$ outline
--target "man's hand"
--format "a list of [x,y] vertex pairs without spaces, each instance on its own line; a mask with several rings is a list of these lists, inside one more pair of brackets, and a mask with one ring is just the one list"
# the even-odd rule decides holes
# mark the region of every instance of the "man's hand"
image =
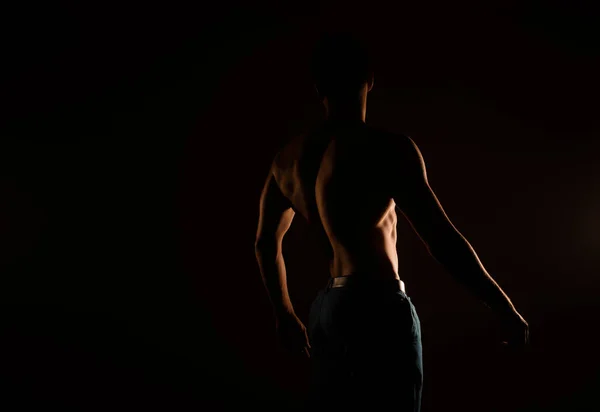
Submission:
[[503,331],[503,344],[512,348],[518,348],[523,347],[529,343],[529,328],[528,324],[520,314],[515,310],[502,317]]
[[305,326],[296,315],[292,313],[279,316],[276,319],[276,325],[277,337],[280,345],[286,350],[293,354],[301,354],[310,357],[309,349],[311,348]]

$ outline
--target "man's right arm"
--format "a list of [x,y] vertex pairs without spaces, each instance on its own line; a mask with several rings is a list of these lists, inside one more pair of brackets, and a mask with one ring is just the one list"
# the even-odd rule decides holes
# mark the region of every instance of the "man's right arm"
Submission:
[[392,154],[387,163],[389,167],[387,171],[392,189],[392,196],[397,205],[426,246],[430,254],[457,280],[468,288],[488,306],[501,314],[520,319],[526,325],[508,297],[485,269],[471,245],[452,223],[429,185],[424,161],[418,147],[409,137],[402,136],[393,139],[388,154]]

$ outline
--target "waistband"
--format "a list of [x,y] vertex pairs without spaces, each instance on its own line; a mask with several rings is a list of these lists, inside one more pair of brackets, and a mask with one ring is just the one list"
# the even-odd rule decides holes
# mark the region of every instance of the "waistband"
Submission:
[[401,291],[406,294],[405,285],[403,281],[398,279],[381,279],[355,274],[329,278],[328,289],[333,288],[353,286],[372,288],[389,288]]

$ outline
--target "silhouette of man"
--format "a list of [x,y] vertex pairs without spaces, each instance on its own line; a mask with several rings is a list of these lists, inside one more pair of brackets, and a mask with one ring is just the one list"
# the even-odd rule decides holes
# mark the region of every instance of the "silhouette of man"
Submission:
[[[428,183],[424,160],[412,138],[375,129],[365,123],[367,94],[373,88],[374,80],[366,48],[351,35],[339,34],[322,37],[315,47],[312,68],[316,88],[326,111],[325,121],[316,130],[293,139],[276,155],[262,193],[255,250],[264,283],[274,308],[278,338],[285,348],[310,357],[312,372],[310,390],[306,405],[308,410],[375,410],[420,411],[423,377],[420,320],[399,276],[396,243],[397,207],[409,221],[431,254],[447,271],[484,301],[486,305],[499,312],[506,326],[507,343],[521,345],[528,341],[528,325],[505,294],[484,268],[472,247],[450,221]],[[282,247],[282,240],[296,213],[323,230],[330,244],[330,280],[313,301],[310,312],[308,330],[295,313],[288,293]]]

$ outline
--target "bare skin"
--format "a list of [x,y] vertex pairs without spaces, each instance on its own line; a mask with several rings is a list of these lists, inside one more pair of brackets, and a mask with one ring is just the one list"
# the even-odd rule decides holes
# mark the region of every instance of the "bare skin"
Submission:
[[372,78],[354,98],[334,99],[326,97],[323,102],[327,111],[327,119],[322,128],[292,141],[275,157],[261,197],[259,224],[255,249],[262,276],[274,308],[278,333],[283,346],[294,352],[302,351],[308,356],[310,346],[304,325],[295,314],[287,289],[285,266],[281,250],[282,240],[296,213],[324,230],[331,245],[331,277],[350,276],[355,273],[387,279],[392,278],[400,280],[396,242],[397,208],[407,218],[431,254],[458,281],[467,287],[487,305],[502,315],[505,321],[507,342],[518,345],[528,341],[528,326],[507,296],[487,272],[471,246],[450,221],[428,183],[426,170],[422,155],[412,139],[371,128],[365,123],[367,94],[373,86]]

